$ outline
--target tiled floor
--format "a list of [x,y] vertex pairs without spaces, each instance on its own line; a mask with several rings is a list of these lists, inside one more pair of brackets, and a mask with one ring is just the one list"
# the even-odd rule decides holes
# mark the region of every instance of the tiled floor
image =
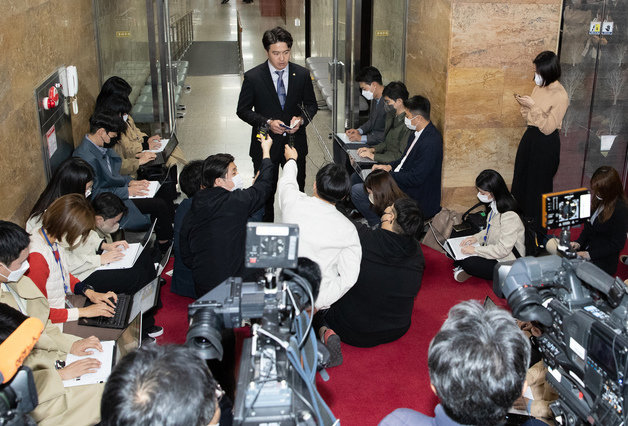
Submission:
[[[205,158],[209,155],[221,152],[226,152],[234,155],[236,164],[246,183],[253,179],[253,168],[248,152],[250,140],[251,127],[236,116],[236,109],[242,78],[239,74],[207,76],[188,76],[185,82],[192,87],[191,93],[181,95],[181,102],[187,106],[186,116],[178,121],[178,134],[181,146],[188,160]],[[225,5],[221,5],[219,0],[191,1],[194,9],[194,39],[198,41],[237,41],[237,10],[239,10],[243,29],[242,36],[243,63],[245,71],[266,60],[266,53],[260,41],[264,31],[282,23],[281,18],[261,17],[258,3],[245,4],[240,1],[232,0]],[[310,194],[316,172],[320,166],[331,159],[327,159],[314,127],[315,125],[331,152],[331,145],[327,137],[330,132],[331,116],[329,111],[319,111],[315,117],[313,125],[308,126],[309,152],[308,156],[306,192]],[[296,51],[294,56],[303,57]],[[280,217],[276,211],[276,218]]]

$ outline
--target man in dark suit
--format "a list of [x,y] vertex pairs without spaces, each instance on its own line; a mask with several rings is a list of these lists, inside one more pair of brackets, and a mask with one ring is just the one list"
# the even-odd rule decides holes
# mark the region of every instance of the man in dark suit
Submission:
[[387,114],[386,105],[383,98],[383,93],[384,87],[382,81],[382,76],[378,69],[372,66],[368,66],[360,70],[356,78],[362,94],[367,100],[371,101],[371,105],[368,120],[357,129],[347,129],[346,134],[350,141],[355,142],[366,142],[367,145],[374,146],[383,142],[385,138],[386,118]]
[[262,41],[268,56],[268,60],[245,73],[237,108],[237,116],[252,126],[251,144],[249,154],[252,159],[255,172],[260,171],[262,160],[262,151],[256,136],[260,128],[267,124],[273,141],[270,155],[273,165],[273,187],[265,206],[264,221],[272,222],[275,218],[273,205],[278,175],[278,165],[286,163],[283,154],[285,144],[293,144],[299,154],[297,180],[301,191],[304,191],[305,181],[306,157],[308,150],[305,127],[316,113],[318,109],[309,71],[304,68],[289,61],[293,39],[289,32],[279,26],[264,33]]
[[[414,96],[404,101],[406,112],[405,124],[415,132],[410,135],[403,157],[390,163],[373,165],[373,170],[381,169],[390,172],[401,190],[418,203],[426,219],[432,217],[440,211],[443,150],[442,136],[430,120],[430,104],[428,99],[422,96]],[[351,194],[353,202],[360,211],[369,208],[368,196],[362,184],[353,185]]]

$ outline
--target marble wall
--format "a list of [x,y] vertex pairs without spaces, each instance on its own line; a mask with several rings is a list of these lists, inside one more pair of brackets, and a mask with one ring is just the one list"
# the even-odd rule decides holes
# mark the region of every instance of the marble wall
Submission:
[[305,0],[292,0],[287,2],[286,3],[286,22],[285,27],[291,34],[294,40],[291,52],[291,60],[296,63],[303,65],[305,64],[305,53],[306,49],[305,42]]
[[36,199],[46,184],[34,94],[34,89],[61,65],[77,65],[79,85],[78,97],[79,115],[72,116],[73,134],[75,145],[88,129],[88,123],[99,88],[95,33],[92,18],[92,2],[88,0],[22,0],[20,1],[0,1],[0,48],[4,56],[0,64],[0,77],[3,82],[0,92],[0,190],[0,219],[13,221],[23,224]]
[[557,49],[561,15],[561,0],[410,0],[407,37],[408,49],[406,76],[410,92],[425,94],[432,103],[432,119],[443,133],[445,148],[443,171],[443,206],[463,209],[473,204],[476,191],[474,185],[475,177],[484,168],[494,168],[502,174],[507,183],[511,183],[515,153],[525,126],[512,93],[530,94],[534,84],[532,80],[534,69],[532,60],[540,51]]
[[[333,0],[316,0],[311,2],[311,55],[317,57],[332,57],[333,35]],[[345,16],[340,16],[339,28],[341,28],[342,37],[344,38],[344,30]]]
[[371,63],[381,71],[385,85],[391,81],[404,81],[404,25],[406,18],[406,0],[391,0],[386,2],[378,1],[373,2],[372,25],[372,54]]

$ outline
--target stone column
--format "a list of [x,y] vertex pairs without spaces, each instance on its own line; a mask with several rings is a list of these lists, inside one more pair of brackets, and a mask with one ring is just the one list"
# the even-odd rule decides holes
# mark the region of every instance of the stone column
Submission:
[[511,183],[516,149],[526,126],[512,93],[530,94],[534,85],[533,79],[534,67],[531,60],[542,50],[557,50],[561,16],[561,0],[409,0],[407,41],[406,80],[411,95],[418,94],[428,97],[432,106],[432,120],[442,133],[444,138],[443,193],[442,206],[464,211],[476,202],[475,176],[484,169],[492,168],[501,173],[507,184]]

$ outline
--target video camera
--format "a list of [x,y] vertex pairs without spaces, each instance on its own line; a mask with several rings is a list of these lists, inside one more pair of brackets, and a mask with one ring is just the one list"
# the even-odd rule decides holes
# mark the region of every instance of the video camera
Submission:
[[[558,423],[566,425],[596,424],[612,426],[627,424],[628,388],[625,383],[628,372],[628,301],[625,284],[618,278],[612,277],[593,264],[573,256],[560,257],[553,255],[539,258],[529,257],[518,259],[511,264],[504,264],[497,267],[494,273],[493,289],[496,295],[507,299],[515,317],[523,321],[534,321],[540,324],[543,334],[535,340],[548,370],[547,381],[558,391],[559,397],[550,407]],[[546,222],[551,226],[563,226],[567,221],[569,226],[583,220],[587,209],[586,197],[583,205],[581,195],[571,196],[567,192],[559,194],[568,196],[566,203],[546,203],[550,208],[556,206],[552,221]],[[575,199],[581,199],[575,207]],[[552,193],[543,200],[551,199]]]
[[280,424],[285,425],[332,425],[337,421],[315,388],[315,376],[318,366],[324,363],[324,348],[319,348],[312,327],[312,318],[304,309],[315,304],[311,283],[288,268],[296,268],[298,260],[298,225],[292,225],[249,222],[247,226],[245,265],[249,268],[265,268],[264,276],[256,282],[245,282],[239,277],[231,277],[187,307],[190,324],[185,345],[193,348],[205,359],[222,359],[221,329],[244,326],[245,322],[256,321],[252,326],[253,337],[245,340],[242,350],[234,409],[234,425]]
[[0,426],[12,426],[33,425],[37,424],[27,415],[38,405],[37,392],[31,370],[27,367],[22,366],[24,359],[28,356],[43,330],[43,324],[38,318],[27,318],[0,346]]

